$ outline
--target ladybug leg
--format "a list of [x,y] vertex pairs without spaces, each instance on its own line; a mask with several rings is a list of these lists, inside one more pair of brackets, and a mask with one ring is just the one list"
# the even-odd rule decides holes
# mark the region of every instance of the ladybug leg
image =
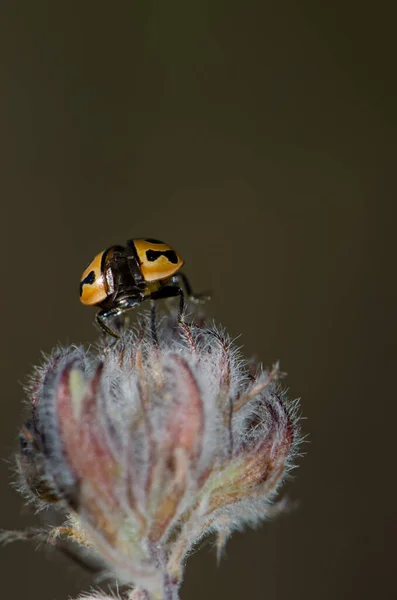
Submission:
[[152,340],[154,345],[157,346],[159,345],[157,333],[156,312],[156,306],[155,302],[151,299],[151,308],[150,321],[150,325]]
[[180,301],[179,305],[178,318],[179,323],[184,320],[184,314],[183,316],[185,305],[185,301],[184,294],[183,290],[179,287],[168,285],[163,287],[159,290],[151,295],[151,299],[155,300],[160,299],[164,299],[179,296]]
[[183,273],[180,272],[175,275],[174,275],[172,279],[176,283],[181,281],[182,282],[186,292],[187,296],[191,297],[194,296],[192,288],[189,280],[187,276]]
[[107,325],[105,321],[110,318],[119,316],[125,313],[126,311],[131,309],[140,304],[141,298],[135,296],[133,297],[127,297],[120,300],[117,305],[112,308],[107,310],[105,309],[98,312],[96,316],[96,321],[105,333],[115,338],[117,343],[120,339],[120,335],[113,329]]
[[105,321],[110,317],[118,316],[122,314],[123,310],[118,308],[107,310],[102,310],[97,313],[95,318],[96,322],[104,332],[114,338],[117,343],[120,339],[120,335],[114,330],[107,325]]
[[181,272],[179,272],[172,277],[171,282],[179,286],[180,282],[182,283],[184,288],[185,288],[186,294],[192,302],[197,303],[202,303],[207,301],[211,299],[211,295],[209,292],[205,292],[197,294],[194,293],[190,284],[189,280],[185,274]]

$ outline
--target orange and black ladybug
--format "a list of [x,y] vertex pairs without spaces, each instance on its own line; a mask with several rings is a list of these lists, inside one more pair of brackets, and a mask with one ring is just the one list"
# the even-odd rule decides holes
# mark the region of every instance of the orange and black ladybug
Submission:
[[89,306],[96,306],[100,308],[95,318],[104,331],[118,340],[119,335],[104,322],[109,318],[116,317],[147,299],[159,299],[180,296],[179,319],[182,319],[184,307],[184,293],[180,286],[180,281],[184,285],[187,295],[193,299],[200,298],[193,295],[189,282],[185,275],[179,272],[184,262],[174,249],[161,241],[150,238],[127,240],[126,247],[120,246],[113,246],[101,252],[89,263],[82,276],[80,283],[80,299],[83,304]]

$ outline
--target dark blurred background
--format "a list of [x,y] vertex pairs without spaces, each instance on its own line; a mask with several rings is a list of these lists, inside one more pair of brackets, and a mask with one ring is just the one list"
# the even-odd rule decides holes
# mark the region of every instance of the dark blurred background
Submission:
[[[208,312],[244,345],[244,354],[258,356],[267,366],[280,358],[292,398],[302,397],[304,432],[311,435],[295,477],[283,490],[299,508],[256,530],[234,535],[219,569],[211,546],[190,558],[181,597],[186,600],[207,599],[387,599],[396,597],[395,396],[395,259],[393,255],[396,151],[395,26],[393,3],[292,1],[230,0],[53,3],[39,1],[0,3],[0,144],[2,328],[1,458],[11,457],[22,418],[23,383],[31,370],[55,344],[95,341],[94,311],[80,306],[77,287],[84,266],[99,250],[132,237],[146,236],[163,239],[180,250],[195,288],[215,291]],[[17,544],[0,549],[2,599],[63,600],[89,587],[89,578],[61,558],[34,551],[34,546]],[[40,522],[24,508],[18,495],[9,485],[9,464],[1,463],[0,527],[17,528]]]

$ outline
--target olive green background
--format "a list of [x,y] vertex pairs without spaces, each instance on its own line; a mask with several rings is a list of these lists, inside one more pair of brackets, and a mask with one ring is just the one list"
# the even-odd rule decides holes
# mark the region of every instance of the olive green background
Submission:
[[[307,443],[294,479],[283,490],[297,508],[256,530],[234,535],[219,568],[210,544],[189,560],[182,599],[367,599],[396,597],[395,557],[396,529],[395,470],[396,404],[395,381],[395,258],[392,251],[395,234],[396,160],[395,29],[392,3],[235,0],[92,2],[37,2],[2,2],[0,10],[1,386],[0,457],[11,457],[22,418],[22,385],[34,364],[56,344],[94,341],[93,310],[80,306],[78,294],[79,275],[93,255],[109,245],[142,235],[166,240],[182,254],[194,288],[214,290],[208,313],[237,337],[247,357],[255,355],[269,365],[280,358],[291,398],[301,397]],[[0,548],[2,600],[63,600],[90,586],[88,576],[65,560],[25,544]],[[0,527],[19,528],[40,521],[23,508],[21,499],[9,485],[9,464],[1,463]]]

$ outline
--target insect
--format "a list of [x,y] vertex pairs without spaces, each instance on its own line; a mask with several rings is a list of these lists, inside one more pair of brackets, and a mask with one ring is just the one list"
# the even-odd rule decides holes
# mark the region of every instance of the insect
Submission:
[[135,307],[145,300],[150,299],[154,300],[179,296],[179,321],[183,319],[185,297],[181,285],[182,283],[187,295],[193,300],[200,301],[205,297],[193,295],[190,284],[186,276],[179,271],[185,262],[174,249],[161,241],[149,238],[128,240],[125,247],[116,245],[110,247],[96,255],[84,271],[80,283],[80,299],[83,304],[89,306],[96,306],[100,309],[96,316],[96,320],[103,331],[119,340],[121,336],[105,322],[110,318],[116,317]]

